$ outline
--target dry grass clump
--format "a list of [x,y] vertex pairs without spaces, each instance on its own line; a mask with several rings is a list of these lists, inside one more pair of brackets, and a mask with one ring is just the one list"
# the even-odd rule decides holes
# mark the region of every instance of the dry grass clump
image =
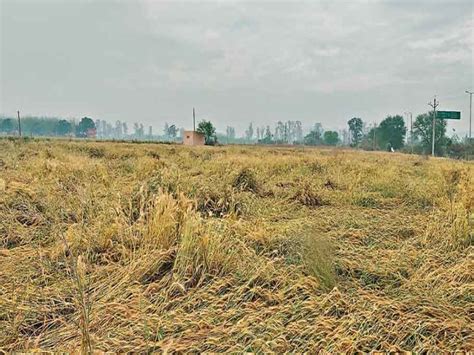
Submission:
[[247,191],[255,193],[259,192],[259,185],[255,174],[252,170],[248,168],[243,168],[245,169],[240,170],[238,174],[235,177],[233,181],[233,187],[241,191]]
[[244,213],[246,208],[244,200],[240,194],[234,192],[232,189],[228,188],[217,189],[209,186],[210,187],[204,187],[196,193],[196,198],[197,210],[203,214],[203,216],[214,217],[225,217],[231,215],[240,216]]
[[411,156],[338,150],[250,147],[189,148],[170,145],[0,139],[0,351],[164,352],[269,352],[472,351],[474,330],[472,315],[473,293],[472,262],[474,227],[474,169],[468,163],[438,159],[420,160]]
[[305,184],[298,187],[295,192],[291,199],[298,202],[303,205],[309,207],[313,208],[322,206],[329,203],[324,200],[321,194],[320,190],[316,189],[313,185],[309,184]]

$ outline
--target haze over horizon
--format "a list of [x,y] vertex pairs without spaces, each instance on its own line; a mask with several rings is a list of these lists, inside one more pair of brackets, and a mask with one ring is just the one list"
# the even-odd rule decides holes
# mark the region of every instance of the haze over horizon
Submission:
[[427,104],[435,94],[440,101],[439,110],[461,110],[462,121],[449,121],[448,133],[454,128],[461,136],[467,133],[469,125],[469,97],[464,90],[473,90],[474,3],[470,1],[449,1],[392,2],[382,1],[349,2],[335,1],[302,2],[184,1],[177,2],[151,1],[122,1],[0,0],[0,114],[14,115],[18,109],[25,115],[77,117],[87,116],[108,121],[141,122],[161,131],[166,121],[189,129],[192,125],[192,108],[196,107],[197,119],[210,119],[222,133],[228,125],[235,127],[240,135],[250,123],[273,126],[278,120],[301,120],[306,130],[318,121],[327,129],[344,129],[350,117],[360,117],[367,123],[379,122],[388,115],[402,114],[406,111],[413,111],[413,117],[430,109]]

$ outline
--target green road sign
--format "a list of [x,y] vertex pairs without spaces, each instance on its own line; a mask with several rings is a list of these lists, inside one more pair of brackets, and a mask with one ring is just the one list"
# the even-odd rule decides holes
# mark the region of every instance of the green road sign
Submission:
[[461,118],[461,113],[457,111],[437,111],[436,114],[436,118],[439,119],[451,119],[460,120]]

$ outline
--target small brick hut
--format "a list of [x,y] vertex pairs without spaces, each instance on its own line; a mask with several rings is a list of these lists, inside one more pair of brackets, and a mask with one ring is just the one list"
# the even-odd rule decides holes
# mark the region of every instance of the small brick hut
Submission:
[[204,134],[194,131],[184,131],[183,134],[183,144],[185,145],[196,146],[205,145],[205,138]]

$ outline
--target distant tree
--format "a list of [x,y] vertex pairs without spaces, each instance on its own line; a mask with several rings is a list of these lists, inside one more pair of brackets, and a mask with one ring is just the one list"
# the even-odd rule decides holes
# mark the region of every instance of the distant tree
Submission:
[[389,145],[395,149],[399,149],[403,147],[407,129],[405,126],[405,123],[403,117],[399,115],[394,116],[389,116],[382,121],[376,130],[376,140],[380,143],[378,143],[381,148],[385,148]]
[[122,138],[123,134],[122,133],[122,125],[121,121],[117,120],[115,124],[115,134],[116,138]]
[[177,136],[178,132],[178,128],[174,124],[169,127],[169,134],[174,140]]
[[266,139],[270,139],[272,138],[271,129],[270,131],[270,127],[268,124],[265,131],[265,134],[264,138]]
[[294,142],[302,143],[303,141],[303,135],[302,122],[300,121],[295,121],[294,130]]
[[340,130],[339,134],[342,140],[342,144],[345,145],[349,145],[350,143],[349,131],[347,129],[344,129]]
[[153,135],[152,126],[149,126],[148,135],[148,136],[150,139]]
[[140,139],[144,137],[144,127],[142,123],[134,123],[134,132],[135,138],[139,138]]
[[[432,146],[432,128],[433,112],[429,112],[424,114],[418,115],[413,125],[414,130],[413,131],[414,137],[419,140],[425,154],[431,152]],[[435,155],[443,155],[445,149],[448,142],[446,135],[446,128],[447,124],[446,120],[436,119],[435,126]]]
[[230,126],[227,126],[226,131],[226,136],[227,140],[234,140],[235,138],[235,128]]
[[360,145],[362,149],[367,150],[375,150],[380,148],[379,144],[379,140],[377,136],[377,128],[374,124],[368,131],[367,134],[365,134]]
[[101,120],[101,126],[100,130],[101,134],[102,137],[107,138],[109,137],[108,127],[108,123],[104,120]]
[[321,134],[319,131],[315,130],[311,130],[304,138],[304,143],[307,145],[318,145],[322,143],[322,139]]
[[106,134],[105,132],[106,137],[111,138],[112,138],[114,134],[114,130],[112,124],[111,124],[107,122],[106,125],[105,130]]
[[103,137],[103,135],[101,121],[100,119],[96,119],[95,122],[96,131],[97,137]]
[[259,143],[264,144],[272,144],[274,141],[269,125],[267,125],[265,131],[262,138],[259,141]]
[[77,127],[76,134],[79,137],[87,137],[87,133],[89,129],[96,129],[94,121],[91,118],[87,117],[83,117],[79,123]]
[[56,130],[57,134],[61,136],[65,136],[72,133],[73,129],[72,123],[66,120],[59,120],[57,123]]
[[324,131],[322,124],[318,122],[319,123],[315,123],[313,129],[311,130],[318,132],[322,138]]
[[197,132],[204,134],[205,138],[205,144],[208,145],[213,145],[217,143],[216,129],[210,121],[202,120],[198,125]]
[[122,126],[123,135],[126,137],[128,136],[128,127],[126,122],[124,122],[123,121]]
[[178,132],[178,128],[174,124],[170,125],[167,123],[165,123],[164,131],[165,133],[165,137],[170,138],[174,140],[177,136]]
[[[283,142],[284,141],[286,142],[287,137],[286,130],[287,132],[287,128],[286,126],[282,121],[278,121],[276,126],[275,129],[274,139],[279,142]],[[267,134],[266,133],[264,139],[268,138],[267,137]]]
[[324,144],[334,146],[338,144],[339,142],[339,136],[337,132],[333,131],[325,131],[323,137]]
[[354,117],[348,121],[349,129],[351,133],[352,137],[352,145],[355,146],[359,146],[363,136],[363,130],[364,124],[361,118]]
[[16,128],[14,122],[14,120],[9,118],[4,118],[6,119],[1,120],[0,125],[0,131],[7,133],[9,133],[13,132]]
[[248,128],[245,132],[246,138],[249,142],[250,141],[253,139],[254,130],[253,129],[253,125],[254,124],[250,123]]

